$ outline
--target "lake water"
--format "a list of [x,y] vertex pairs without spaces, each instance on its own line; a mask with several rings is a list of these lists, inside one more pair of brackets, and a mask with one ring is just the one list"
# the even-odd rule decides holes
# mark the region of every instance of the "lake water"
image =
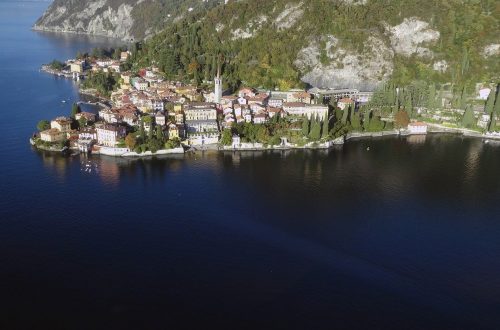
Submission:
[[72,82],[38,72],[40,64],[113,42],[95,38],[35,33],[28,29],[49,3],[0,1],[0,137],[0,269],[0,328],[105,329],[209,328],[402,329],[500,329],[500,146],[486,145],[480,140],[441,135],[410,139],[388,138],[348,142],[343,148],[326,151],[285,152],[209,153],[148,160],[129,160],[100,157],[66,157],[33,151],[27,141],[39,120],[67,113],[78,95]]

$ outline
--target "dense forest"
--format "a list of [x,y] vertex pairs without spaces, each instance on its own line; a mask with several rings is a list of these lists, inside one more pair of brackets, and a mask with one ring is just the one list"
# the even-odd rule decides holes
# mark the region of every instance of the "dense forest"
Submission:
[[[476,82],[496,82],[500,77],[500,63],[497,56],[487,56],[483,53],[486,46],[500,44],[500,2],[493,0],[427,0],[424,7],[421,2],[410,0],[368,0],[363,6],[352,1],[328,0],[311,0],[306,2],[277,0],[232,1],[203,12],[193,13],[176,22],[154,37],[141,44],[133,59],[138,67],[155,63],[170,77],[193,81],[198,84],[213,78],[219,65],[221,65],[225,83],[232,88],[245,84],[257,87],[286,89],[294,87],[305,87],[301,79],[308,69],[296,67],[298,53],[316,39],[320,46],[319,60],[326,66],[331,60],[330,52],[335,53],[323,36],[334,36],[338,43],[338,48],[363,56],[370,56],[366,46],[368,39],[374,36],[382,40],[385,46],[391,46],[388,26],[392,27],[402,23],[405,19],[414,18],[426,22],[433,31],[437,31],[439,38],[433,42],[423,43],[432,52],[428,57],[394,52],[393,63],[394,71],[387,80],[394,85],[404,86],[420,81],[431,82],[439,84],[450,83],[456,91],[471,90]],[[438,61],[446,62],[446,70],[436,70],[432,65]]]

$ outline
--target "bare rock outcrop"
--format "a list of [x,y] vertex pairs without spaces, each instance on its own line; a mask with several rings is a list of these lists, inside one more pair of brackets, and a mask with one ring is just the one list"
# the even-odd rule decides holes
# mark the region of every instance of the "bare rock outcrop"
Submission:
[[[312,42],[305,48],[300,51],[297,60],[293,63],[303,72],[307,72],[302,76],[302,81],[316,87],[325,88],[357,88],[363,90],[373,90],[382,82],[388,79],[393,72],[394,68],[393,62],[394,52],[379,36],[373,36],[369,37],[366,43],[362,54],[352,50],[345,49],[339,46],[338,40],[332,36],[326,36],[320,40],[316,40]],[[328,63],[322,63],[321,59],[323,51],[328,59]],[[325,49],[320,49],[320,44],[326,44]]]

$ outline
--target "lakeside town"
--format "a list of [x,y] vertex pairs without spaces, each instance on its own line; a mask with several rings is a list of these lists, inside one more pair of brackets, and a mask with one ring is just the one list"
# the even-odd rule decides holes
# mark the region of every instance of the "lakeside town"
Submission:
[[352,138],[392,135],[424,135],[430,132],[451,132],[488,139],[500,139],[500,134],[496,130],[498,96],[494,86],[478,85],[472,103],[457,109],[452,93],[431,91],[427,107],[416,107],[405,102],[404,90],[389,87],[378,92],[364,92],[356,89],[322,90],[317,88],[273,91],[244,87],[234,91],[224,90],[220,68],[213,81],[205,81],[203,86],[196,86],[177,81],[168,81],[158,67],[153,66],[132,71],[129,63],[131,51],[121,51],[112,56],[78,56],[78,59],[44,65],[42,71],[80,81],[81,92],[100,98],[98,113],[84,112],[78,104],[74,104],[69,115],[40,121],[37,126],[39,131],[32,136],[31,143],[39,149],[54,151],[69,151],[116,156],[145,156],[178,153],[183,153],[187,150],[254,150],[308,148],[328,148]]

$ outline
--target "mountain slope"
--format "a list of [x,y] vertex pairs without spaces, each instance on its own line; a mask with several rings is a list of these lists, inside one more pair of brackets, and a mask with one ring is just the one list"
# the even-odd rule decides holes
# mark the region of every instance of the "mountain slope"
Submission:
[[91,34],[119,38],[126,40],[140,40],[159,31],[170,23],[180,19],[191,11],[204,11],[219,3],[214,0],[201,1],[197,0],[55,0],[33,26],[34,30]]
[[243,84],[268,88],[288,88],[308,85],[326,88],[338,88],[353,87],[365,90],[372,90],[389,80],[397,84],[408,84],[417,80],[444,83],[460,86],[498,80],[500,75],[500,2],[496,0],[429,0],[422,2],[410,0],[157,0],[56,0],[35,25],[34,29],[94,34],[135,40],[155,36],[143,44],[143,50],[135,57],[141,65],[157,62],[169,76],[186,79],[209,80],[214,76],[219,62],[223,64],[224,80],[231,86]]
[[156,61],[170,75],[183,75],[200,80],[213,76],[219,55],[224,57],[224,76],[231,86],[241,80],[246,84],[270,88],[289,88],[305,83],[314,86],[336,88],[353,87],[372,90],[388,79],[402,85],[418,80],[463,84],[498,79],[500,70],[500,38],[497,32],[500,27],[500,2],[493,0],[428,0],[424,5],[413,0],[251,0],[229,0],[227,4],[218,6],[202,14],[190,14],[144,44],[143,62]]

